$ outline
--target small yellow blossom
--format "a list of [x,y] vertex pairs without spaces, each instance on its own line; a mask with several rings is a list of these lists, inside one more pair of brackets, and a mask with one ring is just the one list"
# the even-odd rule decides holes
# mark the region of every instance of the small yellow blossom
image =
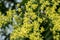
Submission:
[[38,5],[39,4],[33,4],[31,5],[33,9],[36,9]]

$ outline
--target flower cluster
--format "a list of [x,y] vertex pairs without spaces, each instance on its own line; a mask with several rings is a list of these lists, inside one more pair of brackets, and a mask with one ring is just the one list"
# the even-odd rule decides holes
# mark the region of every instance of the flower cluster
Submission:
[[[18,3],[14,6],[16,6],[15,9],[8,9],[10,10],[6,11],[6,15],[2,14],[2,12],[0,12],[0,28],[2,28],[2,26],[8,24],[8,22],[11,23],[11,24],[14,29],[12,33],[10,35],[10,40],[60,40],[60,10],[59,12],[60,8],[60,0],[50,0],[52,1],[48,0],[29,0],[28,2],[24,3],[23,7],[22,4]],[[17,2],[18,2],[18,1],[17,0]],[[6,28],[7,28],[7,27],[6,26]]]
[[[48,1],[40,0],[40,1],[36,1],[36,0],[30,0],[30,1],[28,1],[27,3],[25,3],[25,8],[24,8],[25,10],[24,10],[24,13],[21,8],[18,8],[18,11],[19,11],[19,15],[14,15],[14,17],[13,17],[17,25],[14,24],[13,26],[16,29],[12,32],[12,34],[11,34],[11,40],[17,40],[17,39],[20,40],[22,38],[22,40],[25,38],[27,40],[28,37],[30,40],[44,40],[44,37],[47,40],[45,37],[45,36],[43,36],[43,34],[42,33],[44,33],[46,30],[50,30],[50,32],[52,32],[53,35],[52,38],[50,38],[50,40],[54,39],[54,40],[59,40],[60,34],[59,32],[60,32],[60,23],[59,22],[60,22],[60,15],[58,14],[58,12],[60,13],[59,11],[60,8],[58,9],[58,12],[56,10],[57,9],[57,5],[59,5],[60,1],[54,1],[52,0],[50,4],[50,1],[47,0]],[[52,20],[51,23],[49,22],[47,25],[45,25],[46,23],[45,24],[43,23],[45,19],[46,20],[48,18]],[[47,26],[45,29],[44,25]],[[53,24],[54,26],[50,25]],[[21,14],[23,17],[21,17]],[[42,28],[41,25],[43,25]],[[42,10],[42,12],[40,10]],[[46,34],[47,36],[49,36]],[[48,21],[45,21],[48,22]],[[51,26],[49,27],[49,26]],[[55,36],[55,35],[57,35]],[[21,9],[21,10],[20,9]],[[17,13],[18,14],[18,13]],[[48,25],[48,26],[47,25]],[[48,32],[49,33],[49,32]],[[50,34],[49,34],[50,35]],[[49,39],[48,40],[49,40]]]

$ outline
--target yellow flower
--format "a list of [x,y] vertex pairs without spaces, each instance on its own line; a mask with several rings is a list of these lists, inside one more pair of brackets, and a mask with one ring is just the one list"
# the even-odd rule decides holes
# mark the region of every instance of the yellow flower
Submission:
[[22,22],[29,22],[30,18],[26,17],[24,17],[24,21]]
[[41,31],[40,29],[41,33],[46,30],[42,27],[41,26]]
[[38,5],[39,4],[33,4],[31,5],[33,9],[36,9]]
[[21,8],[18,8],[18,12],[22,11],[21,10]]
[[38,22],[42,23],[43,20],[42,19],[38,17]]
[[30,15],[31,19],[33,20],[37,18],[37,15],[33,12],[31,12]]
[[19,4],[15,5],[18,7],[21,5]]

